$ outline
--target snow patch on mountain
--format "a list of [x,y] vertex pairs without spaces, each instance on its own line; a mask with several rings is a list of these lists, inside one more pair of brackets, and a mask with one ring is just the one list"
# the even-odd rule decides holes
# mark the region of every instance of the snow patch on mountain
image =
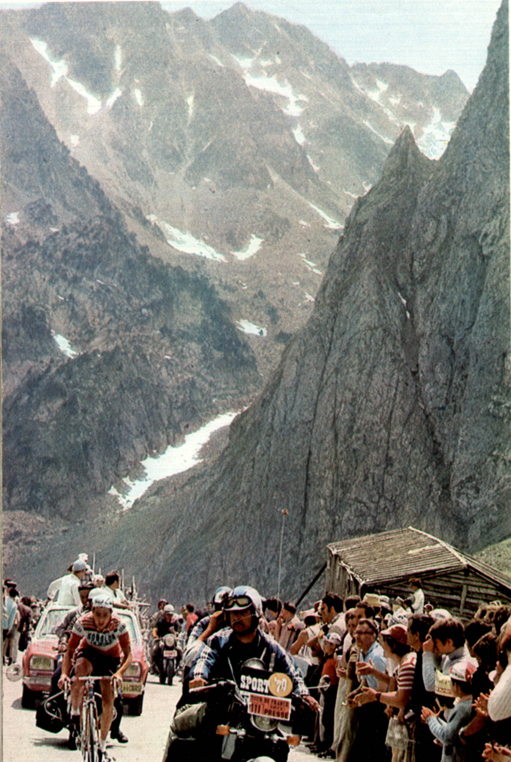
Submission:
[[306,140],[305,136],[302,129],[300,125],[296,125],[298,126],[293,127],[292,131],[294,136],[297,143],[302,146],[305,144]]
[[323,211],[318,207],[310,202],[308,202],[309,206],[317,212],[326,222],[325,227],[336,230],[343,228],[343,225]]
[[114,67],[116,72],[120,72],[121,71],[122,59],[122,49],[120,45],[119,44],[115,46],[114,57]]
[[48,54],[48,45],[44,41],[34,38],[30,38],[30,41],[35,50],[44,58],[53,70],[51,81],[51,87],[53,88],[61,78],[66,77],[68,72],[68,68],[67,64],[64,60],[58,61],[53,61]]
[[6,214],[6,219],[8,223],[14,226],[19,224],[20,220],[19,215],[21,214],[18,212],[14,212],[7,215]]
[[165,235],[168,244],[173,248],[183,253],[191,254],[218,262],[227,262],[226,257],[218,252],[212,247],[201,240],[194,237],[191,233],[183,232],[164,221],[160,220],[153,214],[147,216],[148,220],[159,227]]
[[254,235],[252,235],[247,245],[243,250],[235,252],[231,252],[232,255],[236,257],[239,261],[243,261],[248,259],[253,256],[259,251],[264,240]]
[[315,274],[322,275],[322,272],[318,269],[317,264],[307,259],[307,254],[305,253],[299,253],[296,255],[301,258],[308,269]]
[[320,168],[319,166],[314,164],[313,160],[309,154],[307,154],[307,158],[312,168],[317,172],[319,172]]
[[[69,69],[67,64],[64,60],[54,61],[50,56],[48,52],[48,44],[41,40],[34,38],[30,38],[31,43],[34,48],[44,59],[50,66],[52,70],[51,85],[52,89],[63,78],[87,103],[87,114],[93,115],[100,111],[102,105],[101,100],[86,90],[83,84],[72,79],[67,76]],[[116,87],[106,102],[106,107],[110,108],[117,99],[123,92]]]
[[267,334],[267,329],[263,327],[257,325],[247,320],[243,319],[236,322],[237,329],[246,334],[253,335],[261,337],[265,337]]
[[380,105],[383,105],[381,98],[382,94],[388,90],[389,84],[377,79],[376,82],[377,89],[373,91],[366,91],[367,95],[373,100]]
[[66,77],[65,79],[72,88],[82,97],[86,100],[87,104],[87,113],[90,115],[94,115],[100,110],[102,105],[100,100],[86,90],[86,88],[80,83],[70,79],[71,78]]
[[111,108],[117,99],[121,96],[123,91],[118,87],[112,92],[112,93],[107,100],[105,104],[107,108]]
[[210,58],[219,66],[222,68],[225,68],[225,66],[220,59],[219,59],[215,56],[211,54],[210,53]]
[[423,153],[431,159],[439,159],[445,151],[456,123],[452,122],[443,121],[440,109],[434,107],[432,120],[424,129],[421,136],[417,142],[418,146]]
[[193,115],[194,107],[194,93],[191,93],[186,99],[188,107],[188,122],[189,124],[191,120]]
[[72,348],[70,343],[68,339],[61,335],[56,333],[52,330],[51,332],[53,337],[61,352],[66,356],[72,359],[80,354]]
[[252,68],[256,58],[252,58],[237,56],[231,53],[232,58],[238,63],[241,68],[245,71]]
[[394,141],[382,135],[366,120],[364,120],[363,123],[369,129],[387,144],[393,145]]
[[139,480],[133,481],[128,478],[123,479],[128,488],[127,494],[123,495],[112,485],[108,493],[117,498],[124,510],[131,508],[135,501],[143,495],[148,489],[155,482],[186,471],[203,461],[198,457],[201,449],[207,443],[214,432],[229,425],[238,413],[234,412],[228,412],[217,417],[191,434],[186,435],[183,443],[176,447],[170,446],[159,456],[146,458],[141,464],[145,471],[145,476]]
[[[144,105],[144,99],[141,91],[138,87],[133,90],[133,95],[138,105],[141,107]],[[150,130],[152,127],[152,122],[151,125]]]
[[250,74],[245,71],[244,78],[247,86],[256,88],[282,97],[288,100],[288,106],[282,109],[285,114],[291,116],[300,116],[306,108],[299,103],[309,102],[306,96],[294,93],[293,89],[286,78],[281,84],[275,75],[271,77],[264,75],[257,76]]

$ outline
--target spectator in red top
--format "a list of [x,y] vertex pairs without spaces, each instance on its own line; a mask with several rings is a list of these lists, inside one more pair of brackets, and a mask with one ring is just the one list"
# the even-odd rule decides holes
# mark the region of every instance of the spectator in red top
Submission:
[[193,604],[189,603],[184,607],[186,612],[185,630],[188,635],[191,629],[195,624],[198,620],[198,616],[195,612],[195,608]]

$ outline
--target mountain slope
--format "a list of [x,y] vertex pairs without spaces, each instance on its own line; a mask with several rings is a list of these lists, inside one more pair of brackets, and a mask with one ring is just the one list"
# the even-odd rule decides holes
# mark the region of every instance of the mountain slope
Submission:
[[4,60],[1,72],[0,148],[2,159],[2,207],[7,218],[3,239],[3,357],[4,405],[3,422],[4,510],[22,510],[77,521],[104,509],[118,510],[117,500],[107,494],[112,484],[120,485],[149,453],[160,452],[244,395],[257,389],[258,379],[253,354],[233,325],[228,309],[205,278],[156,261],[126,229],[119,211],[109,202],[98,185],[61,144],[19,73]]
[[240,331],[249,322],[255,327],[248,337],[264,378],[276,366],[284,343],[309,316],[330,253],[354,200],[377,180],[389,149],[405,123],[412,120],[419,139],[436,120],[454,122],[468,96],[457,76],[452,74],[449,89],[434,85],[442,78],[417,75],[407,79],[401,70],[378,73],[376,81],[388,90],[379,103],[368,82],[305,28],[269,14],[254,12],[240,2],[211,21],[204,21],[189,10],[167,15],[157,3],[49,3],[30,11],[0,14],[0,40],[38,96],[44,112],[63,142],[124,213],[129,227],[156,257],[208,275],[231,308]]
[[168,536],[154,578],[180,594],[206,595],[205,583],[250,581],[269,593],[276,587],[281,509],[288,509],[284,534],[283,587],[293,596],[302,590],[328,541],[412,524],[471,550],[510,535],[509,412],[511,369],[509,350],[509,146],[507,1],[498,13],[484,72],[464,111],[444,157],[433,163],[419,152],[410,130],[406,128],[389,155],[380,182],[356,204],[330,263],[310,319],[285,350],[280,365],[262,395],[231,427],[231,442],[182,520],[182,530]]

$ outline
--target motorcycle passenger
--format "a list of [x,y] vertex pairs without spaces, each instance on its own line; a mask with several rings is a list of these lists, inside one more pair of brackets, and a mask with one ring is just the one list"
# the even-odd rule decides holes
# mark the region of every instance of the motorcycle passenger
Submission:
[[176,634],[176,627],[177,617],[173,604],[166,604],[163,609],[163,617],[159,619],[153,629],[152,634],[154,644],[152,652],[152,663],[159,673],[162,665],[162,658],[161,639],[166,635],[170,633]]
[[[83,683],[75,678],[90,675],[113,676],[113,681],[101,680],[102,710],[100,725],[101,734],[100,747],[103,762],[107,762],[106,747],[106,739],[113,719],[114,694],[122,682],[122,677],[132,660],[130,636],[126,625],[117,615],[113,614],[113,604],[109,597],[95,597],[92,602],[92,611],[78,618],[73,627],[62,665],[62,675],[58,684],[62,691],[66,683],[71,685],[71,722],[78,726],[83,695]],[[69,675],[73,660],[75,677],[71,682]],[[121,663],[121,652],[124,658]]]
[[165,599],[159,599],[157,606],[157,611],[152,615],[151,620],[151,626],[152,628],[156,627],[157,623],[162,619],[164,615],[163,612],[164,608],[169,602]]
[[185,666],[185,670],[188,669],[204,646],[208,638],[216,632],[226,627],[229,623],[224,614],[223,605],[225,601],[232,593],[232,589],[227,586],[221,586],[216,590],[212,601],[210,602],[213,607],[213,613],[200,619],[193,628],[189,636],[185,653],[183,655],[183,662]]
[[203,686],[215,678],[234,679],[239,686],[243,664],[249,659],[261,659],[273,671],[285,673],[291,678],[293,685],[293,693],[301,697],[310,708],[317,711],[319,706],[316,700],[311,697],[301,675],[284,649],[259,628],[259,620],[262,615],[263,606],[261,596],[253,587],[241,585],[235,588],[224,604],[224,612],[231,626],[218,632],[211,637],[192,666],[189,677],[189,689]]

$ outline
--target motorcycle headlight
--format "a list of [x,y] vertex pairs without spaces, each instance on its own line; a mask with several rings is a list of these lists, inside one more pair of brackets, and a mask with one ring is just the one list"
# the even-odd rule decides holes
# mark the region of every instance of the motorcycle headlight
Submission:
[[264,732],[270,732],[276,729],[279,724],[279,720],[271,718],[260,716],[254,715],[250,715],[250,719],[254,726],[260,730]]
[[54,670],[54,662],[52,658],[45,656],[37,655],[33,655],[30,659],[29,666],[31,670],[41,670],[53,672]]
[[140,663],[136,662],[132,662],[125,671],[124,676],[137,679],[141,676],[142,669]]

